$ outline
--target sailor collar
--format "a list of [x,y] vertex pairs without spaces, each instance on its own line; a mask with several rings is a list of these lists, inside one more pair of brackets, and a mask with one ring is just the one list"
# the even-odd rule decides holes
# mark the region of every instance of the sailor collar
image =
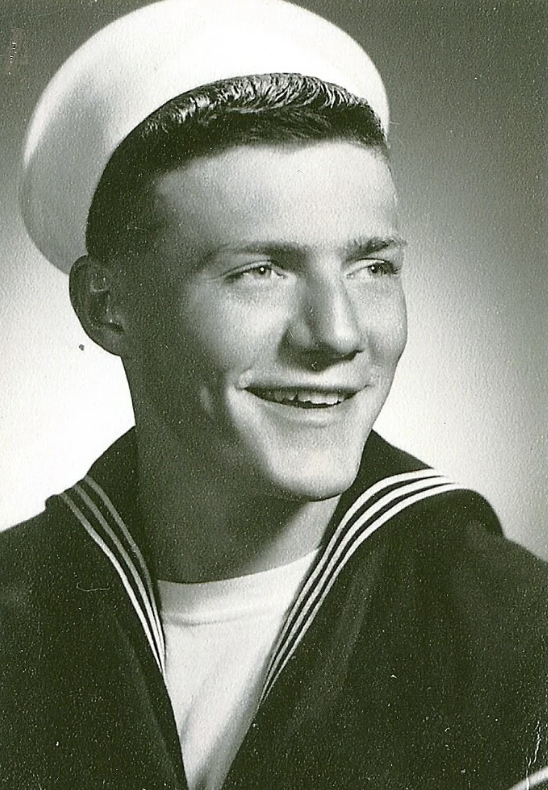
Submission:
[[[263,688],[261,702],[265,700],[305,635],[341,572],[363,543],[405,510],[436,496],[464,488],[386,442],[373,431],[367,442],[356,481],[342,497],[333,518],[330,535],[291,608],[273,651]],[[147,559],[147,542],[140,517],[135,432],[133,428],[114,444],[94,465],[82,480],[59,497],[75,519],[102,551],[116,572],[139,620],[159,670],[165,679],[165,644],[159,609],[159,601],[153,571]]]

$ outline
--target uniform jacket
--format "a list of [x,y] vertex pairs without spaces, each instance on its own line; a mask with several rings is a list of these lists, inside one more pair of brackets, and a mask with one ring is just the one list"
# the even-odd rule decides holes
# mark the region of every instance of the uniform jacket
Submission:
[[[503,537],[497,518],[485,501],[371,434],[355,484],[342,498],[324,549],[291,610],[274,653],[257,713],[223,786],[225,790],[501,790],[541,786],[548,759],[548,575],[544,563]],[[102,456],[81,483],[48,501],[45,513],[0,535],[0,787],[15,790],[186,790],[179,740],[163,676],[164,651],[154,578],[139,514],[134,438],[131,431]]]

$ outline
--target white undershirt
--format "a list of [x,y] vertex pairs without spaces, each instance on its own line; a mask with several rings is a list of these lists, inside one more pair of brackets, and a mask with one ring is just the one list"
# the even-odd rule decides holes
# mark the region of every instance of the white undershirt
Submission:
[[205,583],[185,584],[159,581],[161,612],[166,641],[167,665],[167,684],[176,720],[190,790],[219,790],[254,716],[274,644],[290,608],[316,556],[316,551],[288,565],[237,578]]

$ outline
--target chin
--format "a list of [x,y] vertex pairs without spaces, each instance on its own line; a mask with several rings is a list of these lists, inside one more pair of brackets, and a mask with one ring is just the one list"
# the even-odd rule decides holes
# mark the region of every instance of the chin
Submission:
[[269,488],[272,494],[284,499],[307,501],[320,501],[330,499],[341,495],[351,486],[357,476],[360,460],[359,455],[353,464],[346,457],[342,463],[337,462],[341,459],[331,457],[314,457],[306,459],[300,459],[298,463],[279,465],[269,464],[267,468],[262,467],[260,475]]

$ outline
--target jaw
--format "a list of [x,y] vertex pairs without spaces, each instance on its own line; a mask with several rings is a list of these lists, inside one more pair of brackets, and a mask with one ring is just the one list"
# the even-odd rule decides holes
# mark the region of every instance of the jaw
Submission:
[[[388,392],[390,383],[385,376],[354,394],[321,393],[322,403],[295,403],[296,397],[284,398],[288,403],[277,401],[271,388],[255,392],[253,387],[245,389],[232,382],[223,387],[190,387],[185,396],[179,391],[170,397],[162,386],[157,398],[134,403],[136,422],[143,427],[146,422],[148,441],[172,449],[164,458],[171,457],[184,474],[194,474],[207,481],[210,492],[238,492],[243,498],[262,496],[304,501],[319,501],[340,495],[353,483],[358,470],[365,443]],[[180,407],[173,408],[177,399]]]
[[357,474],[364,446],[382,403],[377,386],[371,386],[333,406],[301,407],[267,400],[249,391],[237,392],[229,399],[230,437],[228,442],[221,442],[222,452],[218,458],[226,472],[229,468],[241,480],[241,484],[265,491],[270,496],[311,501],[322,500],[340,495],[352,484]]

